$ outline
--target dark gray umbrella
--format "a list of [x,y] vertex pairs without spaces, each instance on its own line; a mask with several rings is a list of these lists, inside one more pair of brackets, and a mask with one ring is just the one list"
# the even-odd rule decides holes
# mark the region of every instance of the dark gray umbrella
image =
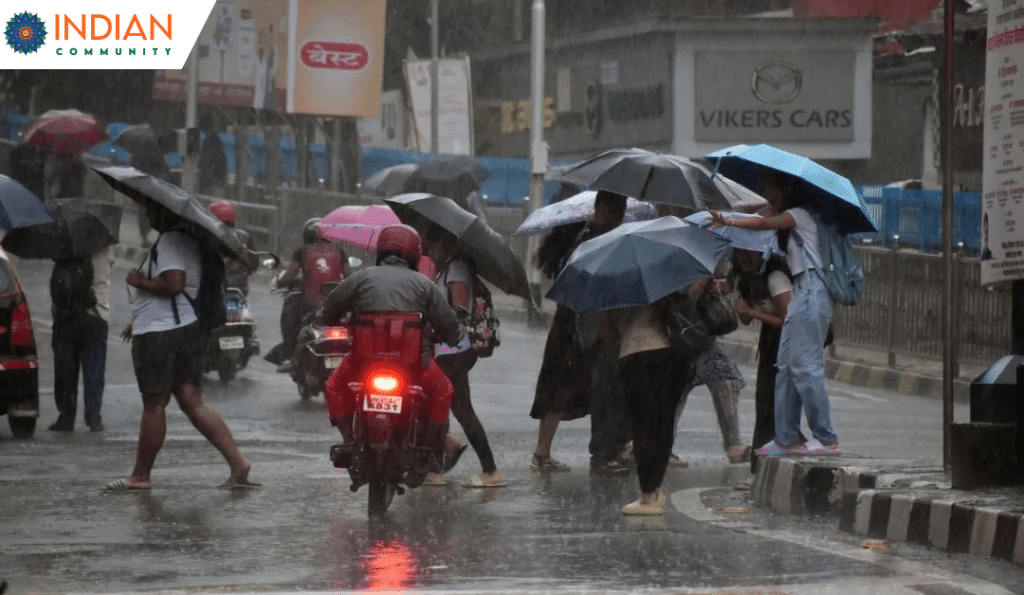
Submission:
[[16,180],[4,175],[0,175],[0,229],[12,229],[25,226],[47,223],[53,221],[40,198]]
[[388,167],[378,171],[365,180],[362,184],[362,189],[379,196],[386,197],[404,192],[405,185],[408,179],[415,170],[417,165],[414,163],[408,163]]
[[233,256],[253,269],[258,265],[253,254],[241,244],[233,229],[227,226],[213,215],[192,195],[180,187],[130,167],[116,166],[94,167],[96,172],[116,190],[134,200],[144,207],[154,204],[166,209],[178,216],[183,227],[195,237],[208,239],[223,253]]
[[0,244],[7,251],[23,258],[56,259],[72,256],[87,256],[118,242],[119,231],[123,208],[113,204],[80,198],[62,198],[50,202],[46,208],[53,218],[52,222],[14,229],[7,233]]
[[665,296],[688,287],[697,281],[713,276],[717,263],[725,258],[730,242],[714,232],[690,225],[675,217],[669,216],[654,220],[622,224],[608,232],[581,244],[574,252],[548,292],[547,297],[572,309],[578,313],[650,304]]
[[[567,178],[576,180],[588,187],[610,191],[640,200],[681,207],[695,211],[708,209],[725,210],[740,208],[746,211],[753,210],[750,193],[744,190],[742,196],[737,193],[737,185],[731,186],[725,181],[712,179],[712,171],[705,164],[678,156],[652,152],[641,149],[612,149],[593,156],[565,171],[562,175]],[[760,206],[767,206],[767,201],[761,200]]]
[[133,153],[150,152],[164,153],[176,150],[175,144],[176,140],[174,132],[168,129],[158,130],[147,123],[127,127],[112,140],[116,144]]
[[480,185],[490,177],[490,172],[471,157],[463,155],[452,155],[440,154],[416,163],[415,171],[408,177],[403,190],[408,193],[421,192],[444,196],[460,201],[469,193],[479,189]]
[[394,196],[383,200],[403,222],[423,231],[431,224],[436,224],[453,235],[458,241],[463,253],[476,264],[477,272],[482,278],[509,294],[532,300],[529,285],[523,265],[502,236],[490,228],[477,216],[462,208],[449,198],[423,193],[415,193]]

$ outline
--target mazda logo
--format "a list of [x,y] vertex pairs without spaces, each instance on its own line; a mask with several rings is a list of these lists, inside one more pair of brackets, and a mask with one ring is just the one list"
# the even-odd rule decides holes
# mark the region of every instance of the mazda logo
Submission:
[[751,84],[751,90],[755,97],[765,104],[782,104],[790,102],[799,95],[802,85],[802,75],[800,70],[795,66],[789,63],[780,61],[769,61],[757,67],[754,71]]

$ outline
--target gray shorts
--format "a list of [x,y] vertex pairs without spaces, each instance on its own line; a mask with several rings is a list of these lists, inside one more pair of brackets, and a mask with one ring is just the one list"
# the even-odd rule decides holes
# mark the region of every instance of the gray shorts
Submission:
[[133,364],[140,392],[144,394],[168,394],[183,383],[197,387],[201,386],[204,347],[198,322],[166,331],[141,334],[132,338],[132,354]]

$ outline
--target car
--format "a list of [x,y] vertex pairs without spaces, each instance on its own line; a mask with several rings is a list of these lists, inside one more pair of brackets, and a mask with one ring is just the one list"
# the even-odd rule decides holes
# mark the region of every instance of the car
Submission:
[[30,438],[34,433],[39,412],[38,368],[39,364],[35,338],[29,308],[15,267],[5,252],[0,248],[0,415],[6,414],[12,434],[17,438]]

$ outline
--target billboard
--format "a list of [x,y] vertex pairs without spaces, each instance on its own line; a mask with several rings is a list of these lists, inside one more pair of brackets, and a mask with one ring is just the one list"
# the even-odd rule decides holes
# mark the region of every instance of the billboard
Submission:
[[[327,0],[314,3],[295,0],[217,0],[196,42],[199,72],[199,103],[323,115],[378,116],[383,72],[383,39],[385,0]],[[154,87],[154,99],[168,101],[185,101],[187,69],[158,71]]]
[[438,137],[440,146],[436,152],[431,146],[432,94],[430,60],[407,60],[403,66],[413,114],[415,145],[418,151],[468,155],[474,154],[470,64],[468,58],[438,59],[439,96],[438,101]]
[[1024,7],[1019,0],[1010,0],[1000,3],[990,3],[989,10],[985,87],[991,91],[986,94],[984,130],[981,279],[982,285],[1005,281],[1024,279]]

